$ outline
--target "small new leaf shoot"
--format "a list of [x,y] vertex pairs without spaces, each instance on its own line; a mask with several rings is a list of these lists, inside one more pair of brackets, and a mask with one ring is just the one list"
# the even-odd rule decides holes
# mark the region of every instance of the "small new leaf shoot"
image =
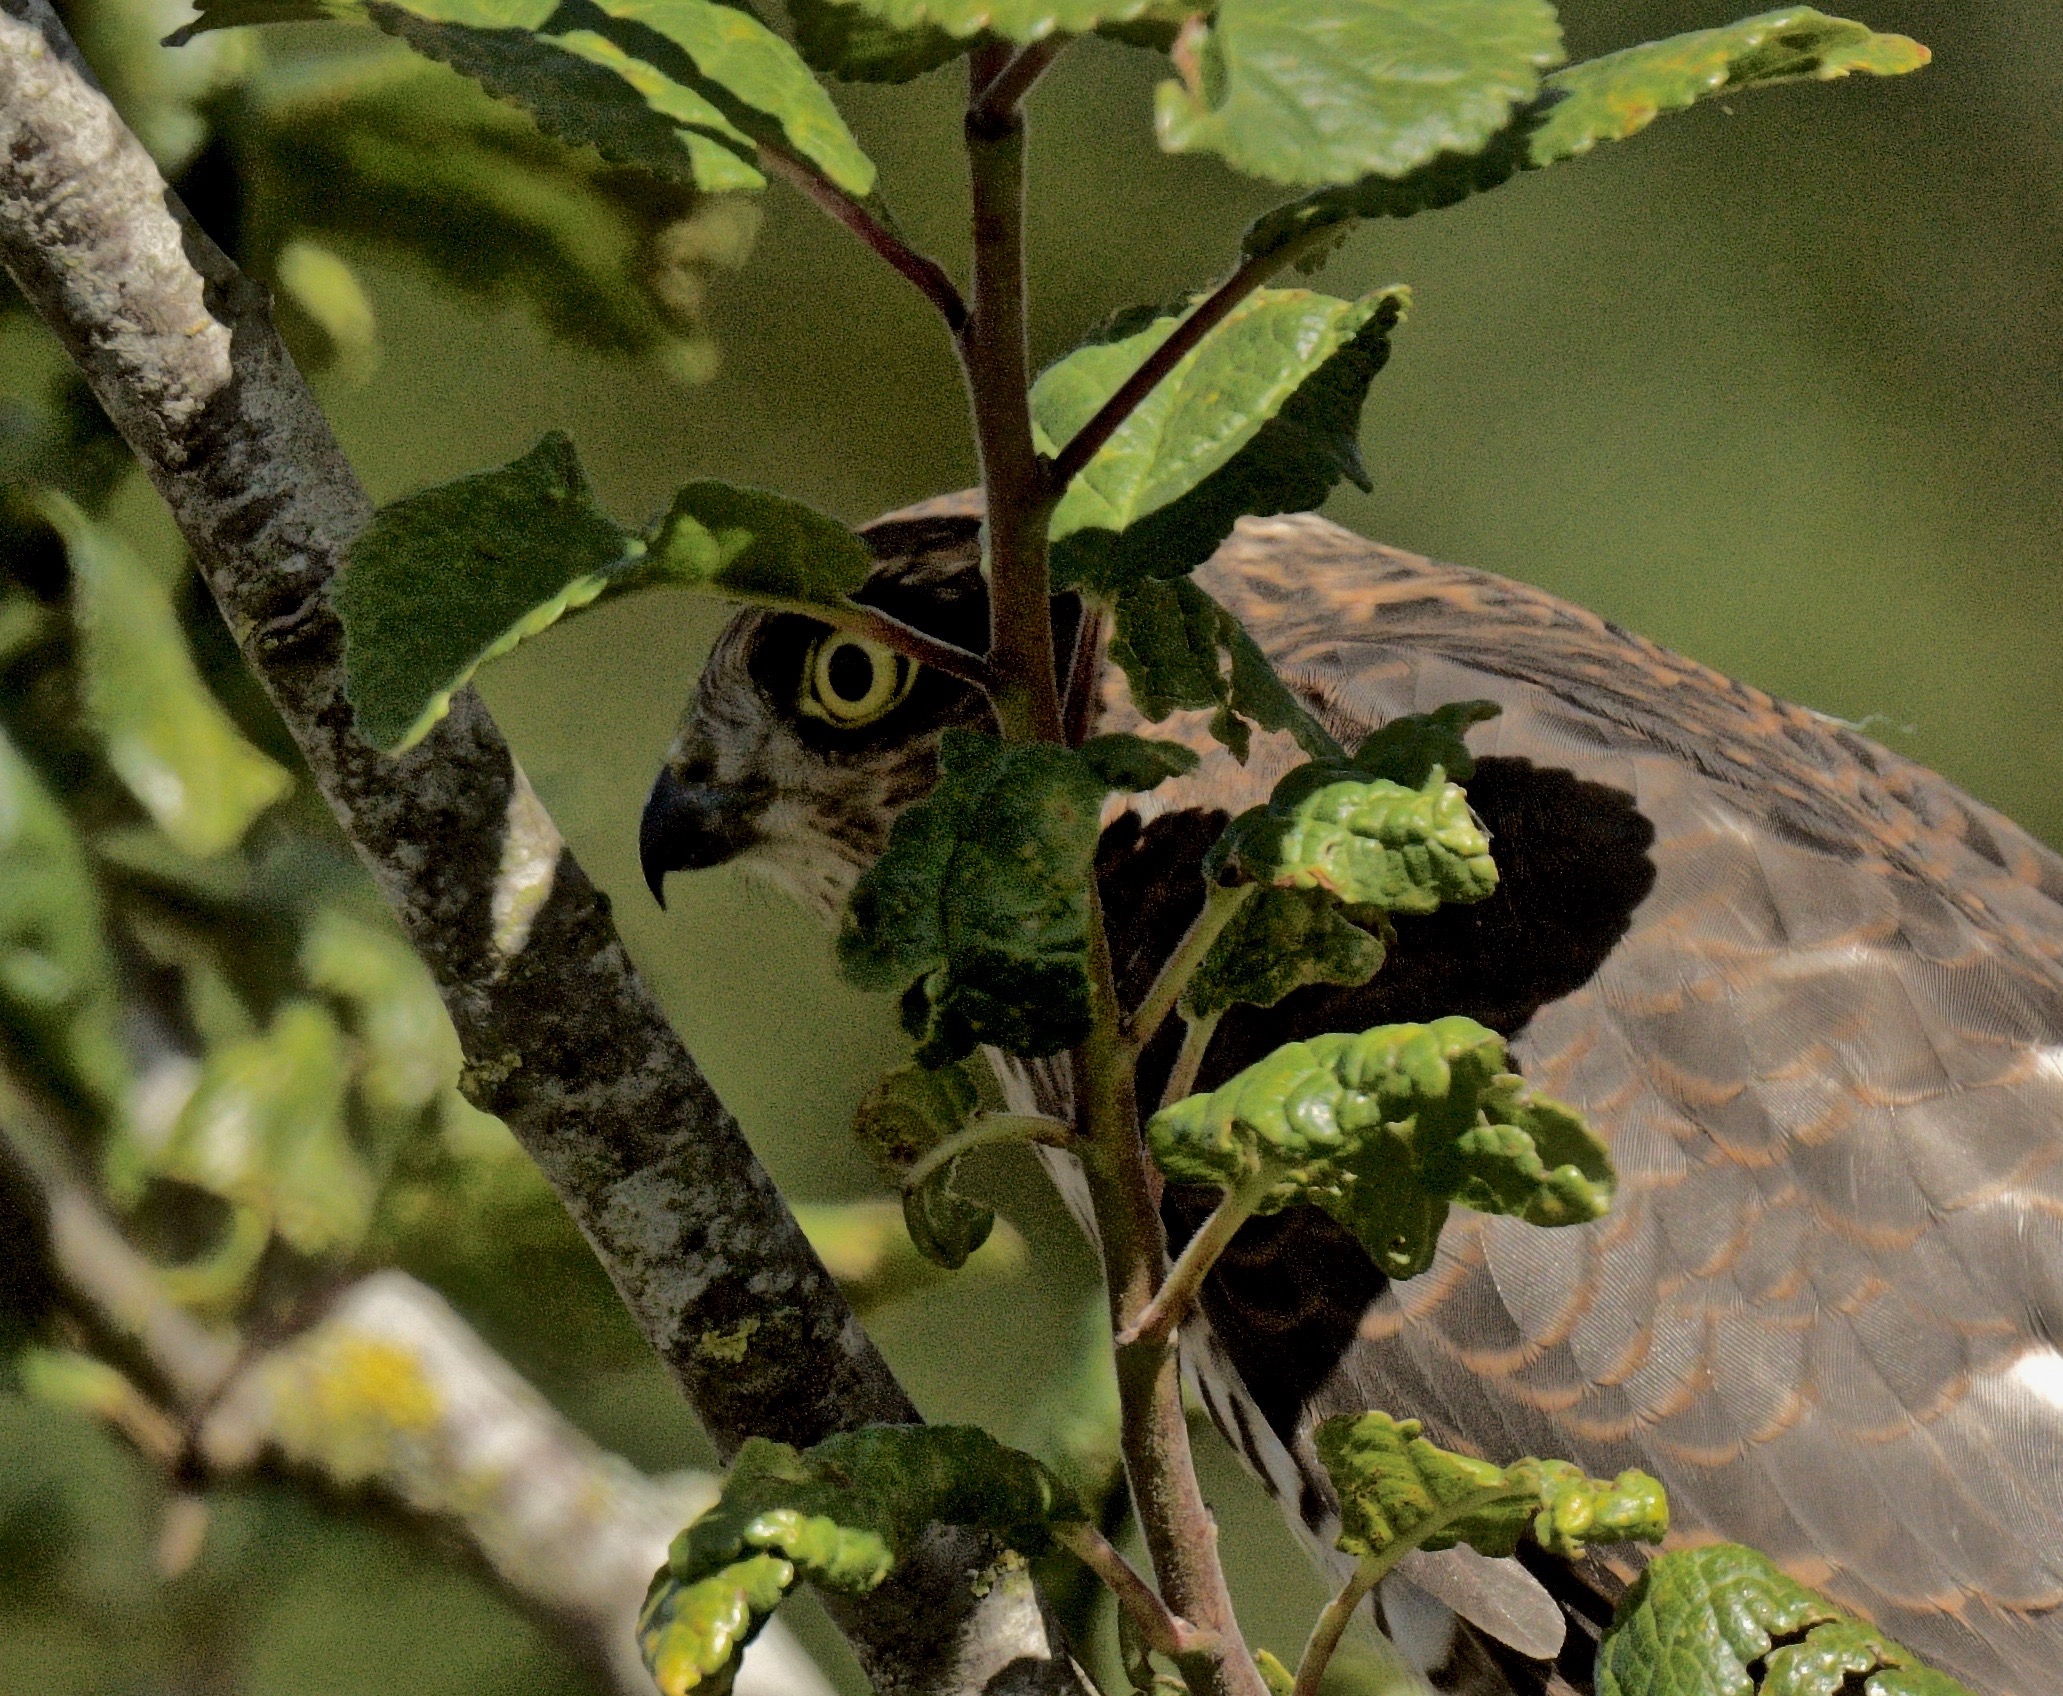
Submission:
[[901,1190],[905,1222],[912,1243],[928,1261],[955,1271],[987,1240],[996,1220],[993,1211],[960,1195],[953,1184],[958,1172],[958,1158],[945,1161],[914,1185],[906,1180],[917,1162],[968,1125],[978,1105],[978,1091],[965,1067],[956,1061],[932,1070],[912,1063],[890,1071],[855,1111],[854,1134]]
[[1598,1649],[1595,1677],[1598,1696],[1830,1696],[1853,1688],[1874,1696],[1974,1696],[1965,1685],[1924,1665],[1906,1648],[1787,1576],[1766,1556],[1738,1544],[1718,1544],[1664,1554],[1653,1560],[1622,1599]]

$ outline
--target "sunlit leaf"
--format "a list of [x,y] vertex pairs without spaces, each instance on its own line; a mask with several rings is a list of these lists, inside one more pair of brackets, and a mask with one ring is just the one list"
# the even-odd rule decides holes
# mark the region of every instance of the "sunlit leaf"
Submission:
[[1665,1553],[1652,1561],[1622,1599],[1598,1649],[1595,1677],[1598,1696],[1830,1696],[1857,1689],[1867,1696],[1974,1696],[1964,1685],[1927,1667],[1902,1646],[1791,1579],[1758,1552],[1731,1543]]
[[[1260,290],[1243,302],[1157,385],[1069,486],[1050,523],[1054,583],[1112,595],[1146,577],[1175,578],[1208,559],[1242,516],[1306,510],[1321,504],[1344,475],[1366,488],[1357,448],[1362,406],[1409,296],[1392,288],[1350,302],[1303,290]],[[1179,312],[1154,318],[1136,332],[1078,348],[1041,374],[1031,394],[1036,437],[1042,451],[1053,452],[1076,433],[1182,320]]]
[[107,1114],[118,1106],[127,1088],[128,1068],[115,1034],[115,973],[102,926],[102,906],[88,863],[68,818],[5,734],[0,731],[0,1032],[48,1081],[92,1110]]
[[931,794],[896,818],[887,849],[854,890],[837,949],[846,978],[862,988],[904,991],[904,1026],[919,1040],[918,1061],[931,1067],[963,1057],[984,1042],[1027,1057],[1053,1053],[1079,1040],[1089,1027],[1088,890],[1104,797],[1119,781],[1194,762],[1188,752],[1119,754],[1113,738],[1079,752],[1052,744],[1010,744],[969,731],[947,730],[941,746],[939,779]]
[[61,495],[47,494],[40,507],[64,537],[73,577],[74,612],[81,634],[80,665],[87,714],[114,771],[174,845],[195,856],[214,855],[237,844],[258,815],[292,788],[291,775],[247,741],[200,679],[164,586],[116,539]]
[[875,563],[863,540],[842,523],[787,497],[710,481],[686,484],[651,535],[647,552],[626,581],[627,588],[669,583],[764,604],[807,608],[834,605],[865,582]]
[[[1339,232],[1356,219],[1412,216],[1499,186],[1519,171],[1545,166],[1636,133],[1663,112],[1687,107],[1699,98],[1788,81],[1826,79],[1857,73],[1896,75],[1919,69],[1931,58],[1927,48],[1906,37],[1873,33],[1864,26],[1799,6],[1629,49],[1557,71],[1545,79],[1540,95],[1514,111],[1511,121],[1476,148],[1444,150],[1401,176],[1373,175],[1305,197],[1262,216],[1247,232],[1242,245],[1249,258],[1275,253],[1290,242],[1326,230]],[[1326,242],[1305,259],[1314,265]]]
[[1587,1547],[1631,1541],[1659,1542],[1668,1530],[1668,1507],[1661,1484],[1644,1473],[1628,1470],[1612,1480],[1588,1478],[1570,1463],[1524,1459],[1506,1468],[1440,1448],[1423,1437],[1421,1422],[1372,1412],[1328,1418],[1314,1432],[1314,1445],[1340,1499],[1342,1527],[1336,1546],[1361,1562],[1388,1561],[1400,1545],[1438,1551],[1465,1543],[1486,1555],[1505,1558],[1527,1534],[1553,1553],[1575,1558]]
[[1536,96],[1542,71],[1562,58],[1560,29],[1549,0],[1221,0],[1211,26],[1180,81],[1163,82],[1157,93],[1156,119],[1162,145],[1171,151],[1213,150],[1247,174],[1295,187],[1347,183],[1368,174],[1399,177],[1445,152],[1472,153],[1507,122],[1513,107]]
[[1450,1202],[1516,1216],[1543,1227],[1586,1223],[1607,1212],[1616,1181],[1605,1149],[1573,1111],[1536,1093],[1506,1067],[1504,1040],[1470,1019],[1449,1017],[1426,1024],[1385,1025],[1357,1035],[1332,1033],[1285,1045],[1209,1093],[1190,1097],[1155,1114],[1148,1126],[1148,1143],[1163,1173],[1177,1182],[1213,1184],[1235,1193],[1250,1212],[1269,1213],[1298,1201],[1319,1205],[1354,1232],[1389,1277],[1410,1278],[1430,1264]]
[[761,1438],[749,1439],[734,1461],[719,1502],[678,1536],[649,1592],[638,1622],[639,1646],[663,1696],[728,1691],[741,1653],[798,1578],[842,1594],[866,1594],[887,1578],[898,1558],[935,1524],[985,1529],[1020,1554],[1037,1554],[1050,1544],[1052,1525],[1082,1519],[1081,1509],[1058,1479],[1032,1457],[1007,1449],[975,1427],[874,1426],[832,1438],[805,1452]]

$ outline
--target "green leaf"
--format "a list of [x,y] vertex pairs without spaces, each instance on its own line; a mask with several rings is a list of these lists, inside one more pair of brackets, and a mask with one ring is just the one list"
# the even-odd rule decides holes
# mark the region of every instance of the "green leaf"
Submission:
[[807,64],[817,71],[849,82],[904,83],[965,54],[982,36],[957,36],[928,23],[905,29],[895,28],[862,6],[838,0],[786,0],[798,48]]
[[344,1114],[351,1069],[344,1035],[327,1012],[313,1001],[286,1002],[263,1035],[222,1043],[206,1056],[199,1083],[163,1147],[146,1156],[159,1174],[186,1181],[254,1212],[300,1252],[313,1254],[349,1249],[359,1241],[372,1217],[373,1179],[349,1138]]
[[1315,758],[1343,758],[1338,745],[1279,679],[1265,656],[1236,619],[1187,578],[1166,582],[1147,577],[1124,590],[1115,601],[1110,655],[1126,674],[1134,704],[1146,720],[1157,721],[1179,710],[1211,710],[1210,733],[1244,762],[1250,747],[1250,721],[1269,731],[1289,731],[1302,749]]
[[[1211,1019],[1237,1003],[1271,1007],[1295,990],[1317,982],[1355,987],[1368,981],[1384,962],[1386,940],[1348,919],[1333,899],[1318,889],[1267,889],[1250,895],[1203,959],[1184,993],[1181,1005],[1186,1016]],[[1370,916],[1380,926],[1380,915]]]
[[299,968],[309,985],[339,998],[351,1010],[353,1030],[362,1051],[357,1073],[358,1088],[376,1117],[411,1122],[455,1085],[461,1064],[460,1046],[432,979],[413,950],[400,937],[331,908],[319,912],[302,943]]
[[1162,146],[1170,151],[1212,150],[1249,175],[1292,186],[1340,185],[1370,174],[1397,178],[1445,152],[1474,153],[1507,122],[1513,107],[1536,96],[1542,70],[1563,58],[1558,21],[1549,0],[1224,0],[1193,62],[1179,62],[1185,80],[1164,82],[1157,91],[1156,120]]
[[975,1083],[963,1065],[956,1062],[933,1068],[912,1064],[892,1069],[859,1105],[854,1118],[854,1133],[880,1167],[901,1189],[905,1223],[911,1241],[926,1260],[955,1271],[987,1240],[996,1220],[993,1210],[962,1197],[954,1187],[959,1161],[949,1161],[913,1188],[904,1177],[918,1159],[969,1123],[979,1103]]
[[1464,740],[1468,728],[1500,716],[1502,708],[1487,699],[1448,703],[1427,714],[1404,715],[1390,721],[1366,737],[1353,754],[1352,766],[1372,779],[1385,779],[1412,789],[1424,788],[1436,768],[1457,782],[1465,782],[1474,775],[1475,759]]
[[[1350,302],[1304,290],[1261,290],[1247,298],[1154,388],[1072,482],[1049,522],[1055,587],[1085,587],[1107,597],[1148,576],[1176,578],[1210,557],[1241,516],[1310,509],[1322,503],[1343,475],[1366,487],[1357,452],[1361,410],[1370,384],[1388,358],[1389,336],[1409,300],[1406,291],[1389,288]],[[1183,320],[1177,313],[1156,317],[1135,333],[1082,346],[1042,373],[1031,393],[1036,439],[1049,454],[1070,439]]]
[[1411,1277],[1429,1266],[1450,1202],[1515,1216],[1542,1227],[1585,1223],[1606,1213],[1616,1183],[1606,1151],[1573,1111],[1534,1092],[1507,1068],[1503,1039],[1468,1018],[1449,1017],[1425,1025],[1401,1024],[1289,1043],[1208,1094],[1192,1096],[1155,1114],[1148,1127],[1148,1143],[1163,1172],[1175,1182],[1215,1184],[1241,1196],[1255,1212],[1269,1213],[1299,1201],[1319,1205],[1354,1232],[1389,1277]]
[[940,1066],[987,1042],[1024,1057],[1051,1054],[1076,1043],[1089,1030],[1088,891],[1103,799],[1112,788],[1180,765],[1179,756],[1137,751],[1122,755],[1109,737],[1095,753],[1046,744],[1012,745],[971,731],[947,730],[941,743],[939,780],[929,796],[897,817],[886,851],[855,888],[837,946],[841,969],[860,988],[905,990],[903,1016],[924,1066]]
[[1875,33],[1860,23],[1828,16],[1808,7],[1786,7],[1719,28],[1697,31],[1627,49],[1567,68],[1547,80],[1551,101],[1530,137],[1529,162],[1539,167],[1585,152],[1601,141],[1627,139],[1664,112],[1688,108],[1701,98],[1790,81],[1839,79],[1857,72],[1888,77],[1915,71],[1930,62],[1930,50],[1907,36]]
[[[909,1235],[902,1203],[884,1199],[868,1199],[851,1202],[795,1205],[793,1211],[811,1245],[861,1320],[888,1306],[939,1287],[944,1281],[939,1266],[920,1252]],[[1016,1278],[1027,1269],[1028,1249],[1023,1237],[1005,1220],[998,1220],[994,1230],[961,1270],[963,1276],[1000,1280]]]
[[128,1067],[115,1033],[116,1002],[114,968],[104,933],[101,900],[83,850],[68,818],[6,735],[0,731],[0,1031],[36,1072],[97,1114],[116,1112],[128,1088]]
[[1488,838],[1459,785],[1447,782],[1443,768],[1432,765],[1422,787],[1414,789],[1387,780],[1340,774],[1340,768],[1316,762],[1288,773],[1270,802],[1235,818],[1205,860],[1206,875],[1226,884],[1249,881],[1284,889],[1321,889],[1347,904],[1410,914],[1427,914],[1448,903],[1471,903],[1487,898],[1498,886]]
[[[852,0],[850,7],[894,31],[912,33],[936,31],[965,42],[985,33],[1025,44],[1056,33],[1081,34],[1108,23],[1123,24],[1150,17],[1178,21],[1189,8],[1179,0]],[[828,10],[832,0],[820,0]]]
[[1869,1696],[1973,1696],[1966,1686],[1927,1667],[1900,1645],[1787,1576],[1762,1554],[1739,1545],[1719,1544],[1665,1554],[1652,1561],[1622,1600],[1600,1644],[1596,1664],[1597,1696],[1835,1696],[1859,1689]]
[[199,858],[221,853],[240,841],[255,818],[292,788],[292,776],[249,743],[200,679],[165,588],[114,536],[92,523],[67,497],[47,492],[37,505],[64,538],[72,571],[74,613],[81,635],[80,668],[87,718],[102,742],[109,765],[174,845]]
[[828,606],[864,581],[872,562],[863,542],[841,524],[785,497],[705,481],[686,485],[648,539],[633,536],[600,511],[568,438],[552,431],[530,453],[504,467],[458,479],[384,507],[354,544],[336,599],[346,630],[346,689],[367,736],[385,748],[405,749],[425,736],[480,667],[571,613],[610,595],[669,585],[784,606]]
[[969,1526],[989,1531],[1020,1554],[1037,1555],[1050,1546],[1050,1527],[1084,1517],[1067,1487],[1034,1458],[1004,1447],[975,1427],[875,1426],[831,1438],[806,1452],[761,1438],[750,1438],[738,1453],[718,1502],[677,1537],[649,1592],[638,1622],[639,1646],[663,1696],[681,1696],[705,1686],[715,1696],[729,1689],[740,1654],[798,1578],[842,1594],[865,1595],[887,1578],[897,1560],[934,1524]]
[[[1500,186],[1515,174],[1587,152],[1600,141],[1627,139],[1665,111],[1683,109],[1703,97],[1789,81],[1833,79],[1851,74],[1899,75],[1918,69],[1930,60],[1929,49],[1905,36],[1878,34],[1854,22],[1798,6],[1640,46],[1566,68],[1546,78],[1540,95],[1515,111],[1511,121],[1477,148],[1444,150],[1402,175],[1371,175],[1273,210],[1248,229],[1242,247],[1249,259],[1272,254],[1294,240],[1364,218],[1413,216]],[[1299,263],[1314,269],[1323,251],[1314,249]]]
[[1404,1549],[1444,1550],[1464,1543],[1494,1558],[1510,1556],[1527,1533],[1551,1552],[1574,1558],[1587,1547],[1630,1541],[1659,1542],[1668,1530],[1668,1505],[1660,1483],[1644,1473],[1628,1470],[1612,1481],[1588,1478],[1569,1463],[1524,1459],[1507,1468],[1442,1449],[1424,1438],[1420,1422],[1373,1412],[1331,1417],[1318,1426],[1313,1441],[1341,1502],[1342,1529],[1336,1546],[1361,1562],[1389,1564]]

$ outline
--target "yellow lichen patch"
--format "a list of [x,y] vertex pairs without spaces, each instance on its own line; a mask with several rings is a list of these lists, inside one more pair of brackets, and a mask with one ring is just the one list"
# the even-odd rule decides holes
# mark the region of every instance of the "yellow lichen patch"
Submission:
[[316,1464],[343,1483],[362,1482],[394,1470],[396,1445],[425,1438],[436,1429],[443,1412],[440,1399],[412,1353],[396,1345],[368,1337],[347,1334],[330,1339],[292,1363],[283,1362],[272,1385],[277,1441],[289,1457]]
[[756,1332],[760,1324],[758,1317],[749,1316],[728,1332],[705,1331],[700,1340],[700,1352],[713,1359],[732,1364],[741,1362],[745,1357],[751,1336]]

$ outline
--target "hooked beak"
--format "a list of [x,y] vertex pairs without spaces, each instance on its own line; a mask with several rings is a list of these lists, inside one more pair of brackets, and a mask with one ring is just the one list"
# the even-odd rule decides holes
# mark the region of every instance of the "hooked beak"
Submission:
[[659,906],[665,908],[664,881],[667,872],[714,867],[738,856],[758,840],[755,822],[765,797],[739,786],[694,781],[683,777],[669,765],[659,770],[641,815],[639,842],[641,865],[646,882]]

